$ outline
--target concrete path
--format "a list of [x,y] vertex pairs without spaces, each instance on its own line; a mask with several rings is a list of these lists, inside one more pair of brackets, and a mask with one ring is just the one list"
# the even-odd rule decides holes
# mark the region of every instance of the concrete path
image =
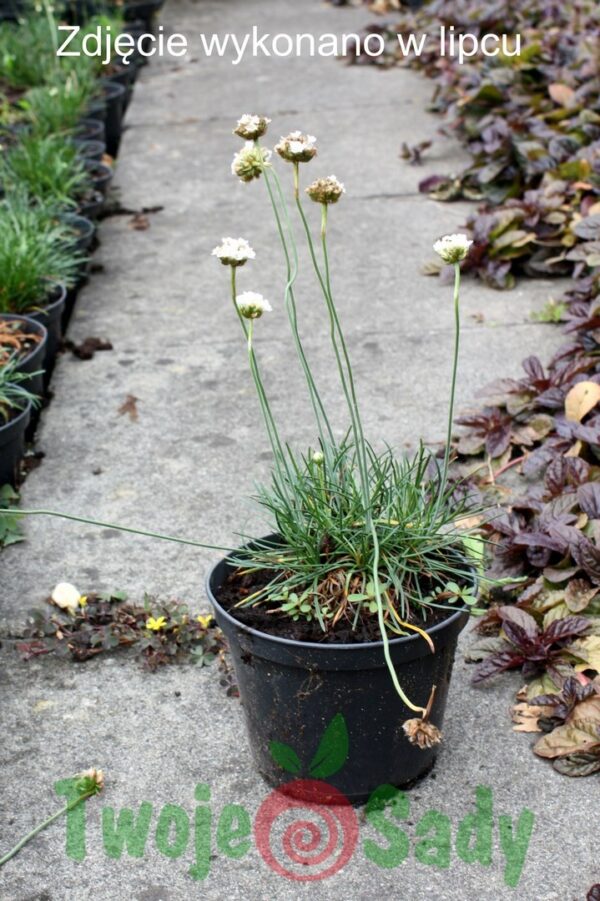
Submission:
[[[209,254],[222,235],[246,236],[258,258],[242,272],[241,285],[271,298],[275,312],[259,324],[259,349],[276,413],[287,418],[288,436],[302,448],[314,439],[300,377],[293,364],[282,303],[282,268],[263,184],[238,185],[228,170],[237,142],[230,132],[241,113],[259,111],[272,117],[271,140],[296,128],[318,135],[320,156],[307,168],[311,178],[336,172],[349,191],[331,218],[336,293],[356,367],[367,432],[399,446],[443,439],[452,335],[450,290],[419,274],[437,236],[460,228],[469,207],[436,204],[417,194],[417,182],[427,174],[460,168],[462,150],[436,133],[440,122],[424,111],[432,86],[411,72],[348,68],[333,60],[252,60],[234,68],[228,59],[207,61],[193,49],[184,61],[154,61],[139,80],[116,178],[122,204],[129,208],[164,206],[144,232],[131,229],[126,216],[104,221],[97,261],[104,265],[80,297],[70,336],[76,341],[91,335],[110,338],[115,350],[83,363],[67,356],[59,362],[53,381],[55,399],[43,419],[38,442],[46,457],[24,486],[23,505],[56,509],[229,546],[238,532],[256,533],[262,525],[246,499],[270,465],[238,327],[228,300],[227,274]],[[151,838],[144,858],[108,859],[102,851],[99,808],[175,803],[193,812],[195,783],[211,785],[215,819],[226,803],[240,803],[254,813],[267,793],[252,767],[238,701],[226,698],[214,670],[175,668],[149,677],[132,662],[105,660],[79,666],[48,660],[19,664],[9,639],[2,648],[4,821],[0,850],[56,807],[51,783],[90,764],[106,771],[107,792],[89,805],[88,854],[83,864],[65,857],[63,824],[56,825],[5,867],[0,876],[0,899],[169,901],[194,897],[260,899],[504,899],[580,901],[600,873],[591,866],[597,780],[569,781],[531,757],[528,738],[511,734],[507,711],[518,680],[509,678],[486,690],[472,690],[466,666],[457,663],[448,713],[447,738],[435,773],[411,793],[411,825],[433,807],[449,815],[454,828],[473,807],[477,785],[493,788],[495,811],[516,818],[525,805],[536,814],[536,825],[519,886],[507,888],[496,828],[492,866],[463,863],[453,850],[448,871],[409,858],[397,869],[382,869],[359,852],[345,870],[323,883],[292,883],[270,872],[254,850],[237,862],[216,854],[208,880],[197,884],[187,875],[192,851],[175,861],[160,854]],[[27,543],[2,552],[0,596],[4,635],[18,636],[27,608],[40,604],[57,581],[72,580],[82,589],[122,588],[138,599],[145,593],[184,599],[198,609],[206,608],[202,577],[212,554],[40,518],[27,524]],[[557,330],[531,323],[529,313],[560,292],[555,282],[522,283],[513,293],[496,293],[472,282],[464,286],[464,332],[458,404],[468,406],[482,381],[518,372],[520,359],[534,351],[547,358],[560,338]],[[162,18],[167,29],[182,31],[197,49],[200,34],[220,31],[323,32],[354,32],[367,18],[362,10],[267,0],[186,3],[170,0]],[[338,425],[344,426],[318,293],[304,276],[298,290],[307,349]],[[424,166],[413,169],[398,159],[400,143],[436,139]],[[138,398],[139,420],[117,413],[129,394]],[[379,837],[366,825],[363,837]]]

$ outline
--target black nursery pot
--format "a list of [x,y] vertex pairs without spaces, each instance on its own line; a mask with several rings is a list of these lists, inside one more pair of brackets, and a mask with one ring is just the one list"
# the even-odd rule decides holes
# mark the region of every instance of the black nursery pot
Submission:
[[[218,623],[229,643],[252,751],[258,770],[269,784],[278,788],[293,779],[274,762],[269,749],[272,741],[291,745],[306,766],[313,757],[325,728],[337,714],[343,714],[349,734],[349,756],[343,767],[326,781],[354,803],[365,803],[376,788],[384,784],[406,787],[433,768],[438,747],[422,750],[410,743],[401,727],[405,720],[418,716],[404,705],[394,687],[384,659],[383,643],[333,644],[300,642],[270,635],[242,624],[219,604],[219,593],[233,567],[225,558],[215,565],[207,577],[207,593]],[[420,635],[390,640],[390,652],[401,684],[410,698],[425,706],[433,684],[437,686],[429,721],[441,729],[458,637],[468,619],[468,611],[459,608],[440,623],[427,630],[435,644],[435,655]]]
[[[96,228],[94,222],[84,217],[72,214],[65,214],[61,219],[76,233],[77,237],[75,246],[76,250],[83,254],[88,254],[95,234]],[[62,329],[64,334],[71,318],[80,287],[87,281],[91,260],[88,256],[79,266],[74,284],[68,289],[62,316]]]
[[61,341],[63,332],[62,327],[62,318],[66,301],[66,289],[62,285],[57,287],[50,300],[41,308],[28,314],[30,318],[44,325],[47,331],[47,341],[43,367],[45,371],[44,385],[47,385],[55,363],[56,357]]
[[127,22],[131,22],[138,21],[142,22],[146,31],[151,31],[154,23],[154,17],[160,10],[164,4],[164,0],[130,0],[124,4],[124,17]]
[[122,116],[124,118],[132,98],[134,85],[137,76],[138,68],[134,63],[129,63],[128,65],[115,63],[111,72],[104,77],[109,82],[121,85],[124,89]]
[[77,148],[79,155],[85,160],[92,160],[100,163],[106,151],[106,145],[104,141],[89,139],[74,138],[73,142]]
[[27,406],[7,423],[0,425],[0,486],[7,484],[16,486],[18,482],[19,465],[25,451],[25,433],[31,416],[31,403],[28,402]]
[[[137,67],[140,68],[148,64],[148,58],[145,54],[151,50],[152,41],[151,40],[152,30],[148,31],[150,26],[142,21],[135,19],[128,21],[124,29],[125,33],[132,35],[135,41],[136,49],[130,61]],[[139,49],[140,45],[143,53]]]
[[121,140],[123,115],[125,96],[126,92],[124,86],[109,79],[105,78],[102,81],[103,98],[106,104],[105,129],[106,152],[115,159],[117,157]]
[[104,121],[92,118],[84,118],[80,120],[74,132],[74,138],[80,140],[90,141],[92,140],[99,141],[105,144],[105,132]]
[[30,378],[21,382],[22,386],[36,396],[41,397],[44,392],[44,377],[43,373],[47,341],[47,331],[45,326],[31,317],[14,314],[0,314],[0,321],[20,322],[24,330],[38,335],[41,339],[31,352],[19,360],[17,366],[17,371],[24,374],[31,374]]
[[85,112],[85,121],[96,121],[100,123],[103,129],[104,138],[105,140],[106,132],[105,126],[107,114],[107,104],[104,98],[96,98],[90,102]]
[[[93,160],[85,160],[84,165],[88,172],[92,182],[93,190],[99,193],[105,198],[111,181],[113,177],[113,171],[109,165]],[[95,218],[86,213],[85,218]],[[80,210],[83,215],[83,205]]]
[[94,223],[102,211],[105,204],[105,196],[101,191],[93,190],[93,192],[84,200],[79,205],[78,212],[81,217],[91,221]]
[[1,0],[0,5],[0,21],[18,21],[19,16],[23,14],[23,4],[22,0]]

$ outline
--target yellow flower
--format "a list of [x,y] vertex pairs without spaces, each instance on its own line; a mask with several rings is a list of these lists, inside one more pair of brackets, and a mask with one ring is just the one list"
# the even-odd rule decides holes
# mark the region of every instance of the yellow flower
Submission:
[[212,615],[198,615],[197,620],[204,629],[207,629],[212,621]]
[[88,603],[87,596],[81,596],[79,599],[79,606],[83,608],[87,606]]
[[159,631],[163,629],[167,628],[167,622],[166,617],[162,616],[157,618],[149,617],[145,624],[147,629],[154,631]]

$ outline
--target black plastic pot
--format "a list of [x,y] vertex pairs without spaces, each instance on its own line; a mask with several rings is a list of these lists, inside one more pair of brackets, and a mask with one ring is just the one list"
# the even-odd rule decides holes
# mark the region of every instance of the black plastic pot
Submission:
[[[72,214],[65,214],[60,218],[77,233],[76,250],[83,254],[88,254],[95,234],[96,228],[94,222],[84,217]],[[76,277],[75,283],[68,289],[62,316],[62,329],[64,334],[71,318],[79,290],[87,280],[91,260],[88,255],[80,265]]]
[[[135,42],[135,48],[133,56],[131,58],[132,62],[139,68],[148,64],[148,57],[143,54],[150,52],[151,46],[151,34],[143,21],[132,20],[127,23],[124,29],[124,32],[131,34]],[[140,52],[140,45],[143,52]]]
[[0,21],[17,21],[24,11],[22,0],[1,0],[0,5]]
[[29,317],[43,324],[46,328],[48,334],[43,367],[45,371],[44,383],[47,387],[55,363],[56,357],[61,341],[63,332],[62,327],[62,318],[66,301],[66,288],[61,285],[56,290],[51,300],[42,306],[40,310],[28,313]]
[[[91,160],[87,160],[84,164],[91,177],[93,187],[94,191],[101,193],[103,197],[106,197],[109,185],[113,177],[113,170],[108,165]],[[93,218],[88,216],[87,218]]]
[[124,89],[125,93],[123,99],[123,118],[124,118],[132,98],[134,85],[138,72],[138,68],[135,64],[131,63],[127,65],[121,64],[113,64],[113,71],[104,77],[107,81],[121,85]]
[[105,133],[106,149],[109,155],[116,159],[118,154],[122,133],[123,114],[125,95],[125,88],[121,85],[109,79],[101,79],[104,100],[106,101]]
[[[437,748],[420,749],[409,742],[402,728],[403,721],[418,716],[404,705],[393,686],[384,658],[382,642],[358,644],[317,644],[284,639],[250,628],[237,620],[219,604],[219,591],[233,567],[223,559],[208,574],[206,586],[216,619],[229,644],[245,716],[252,751],[258,770],[270,785],[280,787],[292,779],[273,761],[269,744],[274,741],[291,745],[306,766],[313,757],[325,728],[336,714],[343,714],[349,734],[350,748],[346,764],[327,781],[353,803],[364,803],[376,788],[385,784],[404,788],[429,771],[435,763]],[[468,612],[460,608],[442,622],[427,630],[435,643],[436,651],[433,655],[420,635],[390,640],[390,652],[402,685],[409,697],[425,707],[433,685],[437,686],[429,721],[441,729],[458,636],[468,620]]]
[[151,31],[154,23],[154,17],[164,4],[164,0],[130,0],[130,2],[125,2],[123,11],[126,22],[137,21],[142,22],[146,31]]
[[64,0],[63,4],[65,17],[70,24],[79,25],[83,25],[92,17],[101,14],[106,11],[107,4],[96,0]]
[[74,138],[73,142],[77,148],[79,155],[85,160],[93,160],[100,163],[106,151],[106,146],[105,142],[97,140]]
[[14,314],[0,314],[0,321],[20,322],[27,331],[39,335],[41,339],[31,352],[19,360],[17,369],[20,373],[31,374],[30,378],[19,383],[33,394],[41,398],[44,392],[43,372],[47,341],[47,331],[45,326],[31,317]]
[[100,122],[104,127],[104,140],[106,136],[105,126],[107,114],[107,102],[102,98],[96,98],[91,101],[86,110],[85,115],[85,120],[92,120]]
[[89,118],[82,118],[79,123],[73,134],[75,139],[84,140],[93,140],[100,141],[105,145],[105,129],[103,120]]
[[86,199],[79,204],[78,210],[78,214],[82,217],[91,221],[95,222],[104,207],[105,199],[104,195],[101,191],[94,190]]
[[19,465],[24,454],[25,444],[25,433],[31,416],[31,402],[25,408],[8,422],[0,425],[0,486],[7,484],[14,486],[18,483]]

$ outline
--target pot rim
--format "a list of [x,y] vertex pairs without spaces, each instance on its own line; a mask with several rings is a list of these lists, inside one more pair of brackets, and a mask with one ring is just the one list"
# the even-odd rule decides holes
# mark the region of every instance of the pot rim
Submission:
[[92,237],[96,229],[95,224],[87,217],[83,216],[78,213],[66,213],[61,216],[61,218],[64,222],[69,225],[75,230],[78,230],[78,239]]
[[[211,566],[205,577],[205,588],[209,601],[229,623],[245,633],[270,642],[283,647],[336,652],[349,652],[361,650],[382,650],[384,646],[383,640],[366,642],[344,643],[299,641],[278,636],[251,627],[239,621],[226,610],[222,606],[217,600],[213,592],[211,584],[214,574],[218,567],[227,562],[228,558],[223,557]],[[469,609],[466,605],[455,609],[450,616],[424,630],[429,635],[433,636],[457,622]],[[418,633],[410,636],[393,638],[388,639],[389,648],[408,647],[424,640]],[[476,571],[473,566],[474,581],[476,586],[478,581]],[[269,535],[259,540],[266,540],[275,536]]]

